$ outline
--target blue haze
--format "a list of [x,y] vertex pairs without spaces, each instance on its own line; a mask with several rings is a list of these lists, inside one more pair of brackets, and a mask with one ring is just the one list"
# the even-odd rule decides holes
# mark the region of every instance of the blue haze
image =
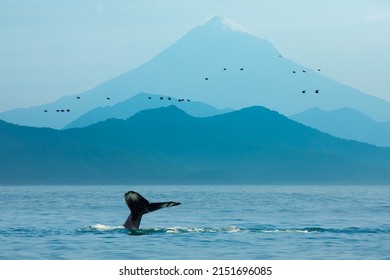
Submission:
[[[21,108],[0,113],[0,120],[29,126],[62,128],[86,113],[98,107],[110,106],[128,99],[141,92],[146,92],[199,101],[221,109],[226,107],[236,109],[257,105],[263,106],[285,115],[291,115],[315,107],[330,111],[342,107],[350,107],[366,114],[377,121],[390,121],[390,102],[367,94],[323,76],[316,68],[310,69],[295,62],[284,56],[268,41],[245,32],[224,18],[216,16],[203,25],[194,28],[176,42],[142,65],[105,82],[87,91],[63,97],[52,103],[29,108]],[[56,114],[57,109],[70,109],[68,114]],[[308,94],[301,94],[302,90],[306,90]],[[314,94],[317,89],[321,90],[319,94]],[[109,103],[106,97],[110,97]]]
[[306,111],[290,116],[291,119],[334,136],[346,139],[350,139],[379,146],[388,147],[390,146],[390,121],[382,122],[377,122],[360,112],[350,108],[343,108],[327,112],[318,108],[313,108]]
[[[0,259],[390,259],[390,188],[386,186],[233,186],[97,186],[55,186],[0,186],[0,241],[1,245]],[[161,210],[144,216],[139,230],[131,232],[121,227],[129,212],[122,195],[131,189],[139,192],[152,202],[170,200],[183,202],[180,206]]]
[[390,41],[382,34],[388,34],[390,23],[390,2],[384,0],[355,2],[351,0],[338,1],[334,0],[323,2],[304,0],[297,2],[277,0],[271,1],[254,1],[250,0],[234,1],[219,0],[161,1],[94,1],[2,0],[0,6],[1,19],[0,30],[1,51],[0,62],[0,94],[1,98],[0,111],[4,111],[12,108],[45,103],[71,93],[81,92],[101,82],[139,65],[173,42],[191,28],[216,13],[233,19],[245,26],[258,36],[266,38],[273,42],[287,57],[313,68],[321,66],[328,75],[371,94],[389,98],[389,85],[388,73]]

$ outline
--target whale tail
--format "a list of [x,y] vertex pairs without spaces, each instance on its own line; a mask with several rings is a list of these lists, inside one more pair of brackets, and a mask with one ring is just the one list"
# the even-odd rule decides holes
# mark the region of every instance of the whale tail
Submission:
[[126,202],[131,212],[123,226],[128,229],[138,229],[143,215],[147,213],[155,211],[164,208],[176,206],[182,204],[178,202],[163,202],[151,203],[139,194],[133,191],[130,191],[126,193],[125,192],[124,197]]

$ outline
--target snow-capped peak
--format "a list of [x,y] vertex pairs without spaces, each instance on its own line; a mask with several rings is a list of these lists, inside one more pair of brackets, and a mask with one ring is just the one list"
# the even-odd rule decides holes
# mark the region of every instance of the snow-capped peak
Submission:
[[250,32],[241,25],[233,20],[228,18],[223,17],[218,15],[214,15],[210,17],[209,17],[204,26],[211,26],[220,27],[223,29],[228,29],[241,32],[250,33]]

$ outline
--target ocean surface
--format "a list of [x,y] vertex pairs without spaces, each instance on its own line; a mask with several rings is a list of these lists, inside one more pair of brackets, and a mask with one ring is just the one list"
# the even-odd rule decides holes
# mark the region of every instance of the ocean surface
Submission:
[[[195,186],[0,186],[0,259],[66,259],[85,260],[100,259],[104,260],[119,259],[279,259],[287,260],[305,259],[390,259],[390,186]],[[140,230],[126,230],[122,226],[129,213],[122,194],[130,190],[137,191],[151,202],[170,201],[182,202],[180,206],[163,209],[143,216]]]

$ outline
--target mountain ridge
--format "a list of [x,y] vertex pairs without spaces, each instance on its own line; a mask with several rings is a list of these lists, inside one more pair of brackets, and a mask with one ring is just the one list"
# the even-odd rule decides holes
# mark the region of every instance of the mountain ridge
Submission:
[[295,122],[276,112],[260,106],[255,106],[211,117],[197,118],[189,115],[175,106],[171,106],[142,111],[125,120],[111,119],[82,128],[74,128],[63,130],[44,128],[22,127],[0,121],[0,130],[3,136],[0,140],[0,184],[178,184],[353,184],[388,184],[390,180],[390,150],[352,141],[342,140]]
[[205,117],[225,113],[233,110],[230,109],[219,109],[204,103],[192,100],[179,98],[179,99],[160,95],[145,93],[139,93],[128,99],[112,106],[98,107],[86,113],[64,127],[66,129],[77,127],[83,127],[102,121],[112,118],[119,119],[126,119],[143,110],[162,107],[166,107],[174,104],[177,107],[195,117]]
[[319,130],[341,138],[354,140],[371,144],[383,147],[390,147],[390,122],[377,122],[366,115],[354,109],[346,107],[335,110],[327,111],[317,108],[313,108],[303,112],[290,116],[290,118],[301,123]]

